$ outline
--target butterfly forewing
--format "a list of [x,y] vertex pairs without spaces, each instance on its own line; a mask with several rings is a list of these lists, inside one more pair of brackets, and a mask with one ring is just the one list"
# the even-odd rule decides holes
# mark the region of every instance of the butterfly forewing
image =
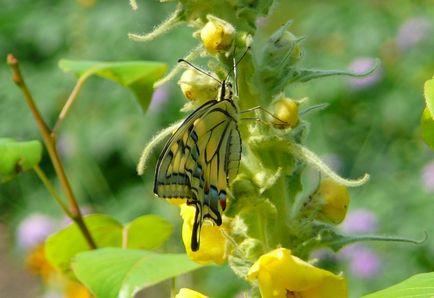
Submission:
[[[191,135],[193,127],[193,123],[196,119],[201,117],[213,103],[215,101],[210,101],[201,106],[184,121],[167,142],[161,153],[157,163],[154,185],[154,193],[158,196],[164,198],[193,198],[190,187],[188,178],[185,168],[193,149],[193,157],[198,154],[196,146],[195,137]],[[183,161],[175,165],[175,160],[179,159]]]
[[165,198],[186,198],[189,205],[194,205],[196,209],[195,219],[192,236],[192,250],[197,250],[199,246],[200,231],[203,219],[208,218],[218,225],[222,224],[221,211],[225,209],[226,197],[226,190],[230,181],[237,175],[241,153],[241,140],[237,125],[238,117],[238,108],[231,99],[223,99],[218,101],[214,100],[206,103],[200,107],[187,118],[175,132],[169,140],[163,150],[158,161],[154,186],[155,195]]

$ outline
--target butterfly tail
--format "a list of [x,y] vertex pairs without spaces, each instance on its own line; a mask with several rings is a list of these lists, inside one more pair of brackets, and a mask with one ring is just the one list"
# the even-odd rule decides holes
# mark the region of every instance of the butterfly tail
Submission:
[[195,251],[199,250],[200,244],[200,236],[201,228],[203,220],[203,213],[202,206],[196,202],[194,204],[196,209],[195,213],[194,224],[193,222],[191,241],[191,251]]

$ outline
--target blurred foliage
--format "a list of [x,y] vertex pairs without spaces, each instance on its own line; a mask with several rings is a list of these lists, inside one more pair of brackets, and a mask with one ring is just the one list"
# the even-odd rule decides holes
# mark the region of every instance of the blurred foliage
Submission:
[[[312,103],[329,103],[328,109],[308,113],[303,117],[311,123],[308,147],[325,157],[332,157],[340,174],[354,178],[365,172],[371,173],[371,182],[361,188],[352,190],[350,210],[363,207],[375,213],[378,219],[378,233],[421,239],[425,230],[430,238],[420,246],[385,243],[367,244],[378,252],[382,261],[382,271],[372,279],[349,278],[349,287],[354,297],[380,289],[416,273],[434,270],[434,229],[430,219],[434,211],[433,186],[427,185],[429,173],[423,172],[434,156],[420,138],[419,124],[424,105],[423,84],[434,75],[434,38],[434,7],[430,0],[408,1],[350,1],[338,0],[323,2],[307,0],[302,3],[288,0],[285,9],[271,12],[271,16],[256,22],[272,32],[289,19],[294,20],[290,31],[305,36],[303,66],[332,69],[347,68],[357,59],[362,57],[381,58],[382,64],[377,80],[368,86],[356,87],[349,79],[336,77],[291,86],[286,93],[295,98],[309,97]],[[9,51],[20,59],[25,78],[48,125],[52,126],[75,81],[73,77],[62,72],[57,65],[60,59],[73,59],[114,61],[137,60],[160,61],[172,66],[197,43],[191,36],[192,30],[179,28],[156,40],[143,45],[127,39],[127,32],[140,33],[149,31],[174,9],[174,3],[161,4],[155,1],[140,1],[138,11],[131,10],[127,1],[100,1],[92,0],[58,1],[2,0],[0,14],[0,52],[4,59]],[[155,198],[152,193],[153,171],[149,170],[141,179],[136,175],[135,167],[143,147],[157,131],[184,116],[178,111],[184,102],[174,80],[163,88],[145,115],[129,91],[102,79],[92,78],[86,84],[59,133],[59,149],[74,190],[82,205],[91,211],[107,213],[125,223],[140,215],[150,213],[159,214],[175,225],[180,224],[177,208]],[[62,219],[61,212],[33,172],[27,172],[18,179],[0,185],[0,221],[7,223],[12,233],[19,222],[31,213],[40,212]],[[3,64],[0,68],[0,137],[29,140],[39,137],[34,121],[19,92],[10,79],[10,70]],[[198,285],[194,288],[213,297],[232,297],[244,286],[226,267],[202,268],[181,283]],[[179,228],[175,228],[168,245],[171,251],[183,251]],[[54,176],[45,155],[40,165],[50,176]],[[312,189],[318,179],[305,179]],[[422,26],[404,29],[419,20]],[[423,34],[419,40],[413,41],[415,34]],[[149,165],[152,170],[158,153]]]

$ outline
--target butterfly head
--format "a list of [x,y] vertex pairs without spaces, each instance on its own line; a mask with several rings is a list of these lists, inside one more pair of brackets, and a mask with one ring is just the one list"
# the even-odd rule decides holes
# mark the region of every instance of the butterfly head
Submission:
[[221,83],[221,84],[219,96],[219,101],[226,100],[232,100],[233,96],[232,85],[232,83],[225,80]]

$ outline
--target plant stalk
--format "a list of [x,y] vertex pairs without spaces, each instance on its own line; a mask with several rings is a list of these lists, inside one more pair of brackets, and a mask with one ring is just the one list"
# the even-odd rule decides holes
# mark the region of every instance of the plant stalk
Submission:
[[95,249],[96,245],[84,221],[76,199],[73,192],[64,170],[62,163],[58,154],[54,138],[41,115],[27,86],[21,74],[18,59],[11,54],[7,55],[7,62],[12,70],[12,79],[21,91],[25,100],[31,111],[35,119],[41,135],[54,168],[69,203],[69,214],[67,214],[78,226],[86,240],[86,241],[91,249]]

